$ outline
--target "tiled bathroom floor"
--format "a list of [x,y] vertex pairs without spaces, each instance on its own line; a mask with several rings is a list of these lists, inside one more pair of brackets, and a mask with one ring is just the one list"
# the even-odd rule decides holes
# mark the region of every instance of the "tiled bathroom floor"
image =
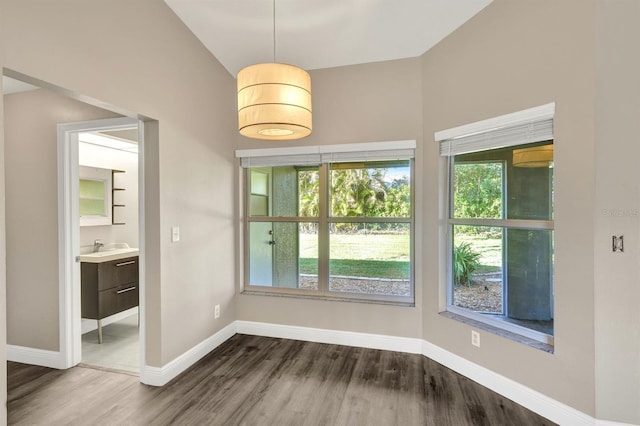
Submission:
[[116,322],[103,327],[103,344],[98,344],[98,334],[97,330],[92,331],[82,335],[82,364],[99,367],[132,372],[139,373],[139,339],[138,316],[139,315],[135,314]]

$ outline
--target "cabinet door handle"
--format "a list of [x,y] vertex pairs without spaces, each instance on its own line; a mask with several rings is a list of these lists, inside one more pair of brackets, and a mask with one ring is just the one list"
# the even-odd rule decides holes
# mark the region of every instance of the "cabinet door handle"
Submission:
[[116,267],[118,267],[134,264],[137,262],[134,260],[130,261],[115,264]]
[[136,286],[133,286],[128,288],[116,291],[116,294],[120,294],[131,291],[136,289]]

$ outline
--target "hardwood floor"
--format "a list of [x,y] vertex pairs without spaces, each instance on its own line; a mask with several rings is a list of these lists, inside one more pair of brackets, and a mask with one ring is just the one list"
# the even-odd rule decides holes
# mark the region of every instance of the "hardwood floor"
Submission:
[[8,367],[8,423],[35,425],[438,425],[548,425],[552,423],[437,363],[419,355],[243,335],[235,335],[175,380],[161,388],[142,385],[131,375],[80,367],[61,371],[9,362]]

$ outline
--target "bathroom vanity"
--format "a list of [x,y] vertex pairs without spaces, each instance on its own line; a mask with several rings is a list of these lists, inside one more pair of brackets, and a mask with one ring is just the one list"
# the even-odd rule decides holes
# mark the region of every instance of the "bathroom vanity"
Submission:
[[99,252],[80,256],[81,264],[81,318],[94,319],[98,321],[98,333],[99,343],[102,343],[102,319],[137,306],[139,302],[139,287],[138,282],[139,266],[138,249],[128,249],[109,252]]

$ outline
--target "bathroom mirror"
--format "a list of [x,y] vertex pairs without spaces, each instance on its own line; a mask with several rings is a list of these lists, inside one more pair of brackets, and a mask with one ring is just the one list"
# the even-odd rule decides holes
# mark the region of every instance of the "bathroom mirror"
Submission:
[[110,169],[106,169],[86,166],[79,166],[79,200],[80,226],[93,226],[112,225],[111,196],[112,175]]

